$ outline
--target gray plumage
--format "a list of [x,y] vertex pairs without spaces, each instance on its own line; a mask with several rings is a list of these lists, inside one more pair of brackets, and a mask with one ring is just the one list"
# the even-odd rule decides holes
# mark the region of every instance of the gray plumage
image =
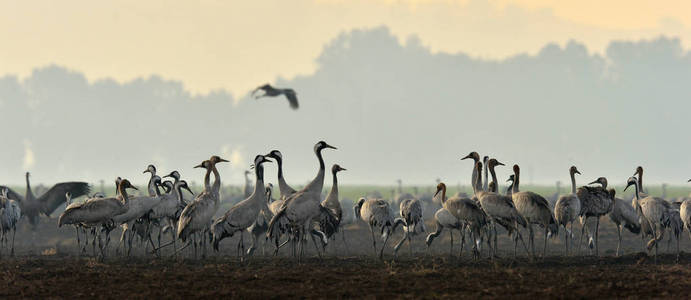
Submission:
[[7,197],[18,202],[22,211],[22,214],[28,218],[34,228],[38,222],[38,217],[40,213],[50,216],[58,207],[66,201],[65,194],[69,192],[74,199],[88,194],[90,190],[88,183],[82,182],[65,182],[56,184],[40,196],[36,197],[33,193],[30,183],[30,173],[26,172],[26,195],[22,196],[6,186],[0,186],[0,189],[7,189]]
[[268,211],[266,196],[266,192],[263,179],[264,173],[263,163],[271,162],[262,155],[257,155],[254,160],[255,178],[255,189],[249,197],[233,206],[221,217],[214,221],[211,227],[211,231],[213,235],[213,248],[218,252],[220,241],[226,237],[232,237],[236,232],[240,232],[241,236],[238,248],[241,248],[244,256],[244,248],[243,235],[244,231],[255,223],[259,214],[263,210]]
[[403,227],[404,231],[404,235],[400,241],[394,246],[394,255],[395,255],[404,242],[407,240],[409,244],[410,253],[412,256],[412,237],[420,233],[424,233],[426,230],[423,218],[423,209],[420,201],[415,199],[407,199],[400,203],[399,214],[405,222]]
[[596,222],[595,237],[589,237],[589,245],[595,249],[595,255],[599,255],[599,247],[598,243],[599,233],[599,227],[600,217],[607,214],[612,210],[613,202],[606,189],[607,185],[607,180],[603,176],[594,181],[589,184],[599,183],[603,186],[599,187],[582,186],[577,189],[577,195],[581,203],[581,210],[579,214],[581,218],[582,228],[581,238],[586,233],[590,236],[590,232],[587,228],[587,219],[592,217],[596,218]]
[[389,203],[381,199],[370,199],[360,198],[354,209],[356,217],[369,225],[372,237],[373,247],[376,256],[377,251],[375,233],[375,228],[378,228],[377,232],[380,232],[384,241],[378,255],[380,259],[383,258],[383,252],[387,242],[396,227],[400,225],[405,225],[405,221],[400,218],[394,218],[394,214],[390,207]]
[[[566,195],[561,195],[557,200],[554,207],[554,215],[558,225],[562,226],[566,232],[564,235],[565,247],[566,254],[568,254],[568,243],[571,238],[572,240],[573,223],[576,221],[581,210],[581,203],[576,191],[576,185],[575,174],[580,174],[576,167],[572,166],[569,170],[571,181],[571,193]],[[571,223],[571,231],[566,227]]]
[[[257,99],[264,97],[274,97],[284,95],[289,102],[291,108],[295,110],[299,108],[299,105],[296,93],[293,89],[287,89],[275,88],[269,84],[265,84],[253,90],[252,95]],[[265,93],[257,96],[256,93],[261,90]]]
[[545,231],[544,236],[543,257],[546,255],[547,241],[547,237],[557,235],[558,231],[558,226],[548,202],[544,197],[532,192],[522,192],[519,190],[520,178],[520,169],[518,165],[514,165],[513,169],[514,173],[514,181],[512,198],[517,210],[527,222],[529,231],[531,248],[534,256],[535,256],[534,234],[532,224],[537,224],[544,228]]
[[640,234],[641,228],[639,218],[631,204],[624,200],[616,197],[616,191],[613,189],[608,189],[610,196],[614,201],[612,211],[608,214],[611,221],[617,226],[618,240],[616,255],[619,256],[620,252],[622,238],[621,233],[624,227],[634,234]]

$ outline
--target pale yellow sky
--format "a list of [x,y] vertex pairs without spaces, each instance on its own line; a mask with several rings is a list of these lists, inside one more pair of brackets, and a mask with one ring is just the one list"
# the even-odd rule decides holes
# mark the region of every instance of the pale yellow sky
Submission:
[[422,0],[394,1],[336,0],[170,1],[51,1],[47,0],[27,1],[0,0],[0,75],[9,74],[28,75],[34,68],[54,63],[84,72],[90,80],[107,77],[122,81],[152,74],[183,81],[190,90],[203,93],[223,87],[237,96],[264,82],[272,81],[278,76],[289,78],[299,74],[308,74],[316,68],[315,60],[325,44],[343,31],[385,25],[403,42],[411,34],[418,35],[423,44],[433,51],[462,52],[484,58],[500,58],[523,52],[534,53],[548,42],[563,44],[572,38],[585,44],[593,51],[602,52],[611,39],[632,39],[651,38],[662,34],[679,37],[687,48],[691,39],[691,1],[558,0]]

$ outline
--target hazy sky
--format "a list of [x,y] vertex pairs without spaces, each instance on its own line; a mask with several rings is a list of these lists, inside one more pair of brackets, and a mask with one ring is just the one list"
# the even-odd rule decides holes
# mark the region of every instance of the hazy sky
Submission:
[[[681,136],[691,110],[691,43],[691,2],[683,1],[497,1],[142,1],[0,1],[0,106],[4,145],[0,157],[0,182],[21,183],[23,171],[33,171],[38,182],[74,179],[94,181],[122,176],[143,183],[142,169],[153,162],[162,170],[178,169],[195,179],[202,176],[190,167],[216,152],[233,161],[223,171],[228,183],[239,184],[254,155],[274,149],[283,150],[291,183],[303,183],[313,176],[316,165],[310,147],[321,138],[339,147],[326,161],[349,168],[341,182],[389,184],[399,177],[408,183],[433,183],[435,178],[455,183],[467,179],[469,165],[457,159],[473,149],[496,157],[507,164],[520,163],[528,182],[567,182],[568,166],[577,164],[585,180],[605,175],[621,185],[639,163],[647,168],[649,182],[683,183],[688,177],[690,140]],[[242,101],[248,91],[267,81],[297,89],[302,109],[292,112],[282,100]],[[499,171],[502,178],[508,176],[508,168]]]
[[0,74],[15,74],[26,78],[34,68],[56,63],[82,71],[89,80],[108,77],[123,81],[153,74],[182,81],[191,91],[205,93],[211,90],[225,89],[236,95],[243,94],[260,83],[272,81],[279,76],[289,79],[296,75],[309,74],[316,69],[315,59],[327,42],[341,32],[384,25],[403,42],[413,33],[433,52],[464,53],[483,58],[501,58],[524,52],[533,54],[550,41],[563,45],[571,38],[583,43],[592,51],[601,52],[612,39],[634,40],[664,35],[680,37],[685,48],[691,40],[691,1],[679,1],[505,0],[491,1],[475,0],[441,1],[347,0],[159,1],[12,1],[0,0]]

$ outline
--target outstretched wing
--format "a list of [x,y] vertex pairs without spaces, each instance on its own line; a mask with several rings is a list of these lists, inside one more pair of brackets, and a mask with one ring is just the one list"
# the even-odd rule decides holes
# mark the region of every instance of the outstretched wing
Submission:
[[287,89],[284,93],[290,104],[290,107],[295,110],[299,108],[299,105],[297,97],[295,91],[291,89]]
[[41,212],[48,216],[59,206],[65,202],[67,197],[65,195],[68,191],[73,199],[86,195],[90,192],[90,188],[87,182],[67,182],[63,183],[59,183],[55,185],[48,191],[37,199],[41,206]]
[[2,189],[7,189],[7,197],[10,199],[21,202],[24,201],[24,197],[11,189],[5,186],[0,186],[0,191],[4,190]]
[[266,91],[269,89],[273,89],[272,88],[270,84],[265,84],[258,87],[252,91],[251,95],[253,95],[257,92],[261,90]]

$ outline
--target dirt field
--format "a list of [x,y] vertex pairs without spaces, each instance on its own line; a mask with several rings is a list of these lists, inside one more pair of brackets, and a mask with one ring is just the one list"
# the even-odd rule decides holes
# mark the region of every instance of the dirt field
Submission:
[[[625,232],[624,257],[617,258],[613,255],[616,248],[616,231],[607,218],[602,218],[601,258],[587,255],[587,250],[576,256],[563,256],[563,234],[549,241],[548,258],[531,261],[521,249],[518,260],[512,260],[513,246],[505,235],[500,236],[501,259],[490,261],[485,251],[480,261],[473,261],[466,248],[462,258],[458,258],[458,233],[454,233],[454,257],[449,257],[449,234],[445,232],[427,249],[422,235],[415,238],[411,257],[407,243],[403,246],[397,259],[393,259],[391,247],[401,237],[399,231],[388,242],[383,262],[374,258],[370,233],[363,224],[352,224],[347,227],[346,236],[349,245],[347,253],[340,238],[330,244],[323,260],[317,259],[311,242],[306,243],[307,259],[300,264],[290,257],[289,249],[283,249],[278,257],[262,256],[261,250],[245,262],[241,262],[234,256],[237,237],[223,241],[219,253],[209,251],[207,259],[194,259],[190,246],[179,258],[170,258],[171,249],[166,250],[162,259],[151,257],[142,245],[134,250],[132,258],[124,258],[115,254],[119,232],[113,232],[109,256],[102,262],[90,256],[92,251],[80,255],[76,246],[73,227],[56,228],[54,220],[44,219],[35,235],[25,227],[17,234],[17,256],[9,257],[4,249],[0,265],[0,298],[135,298],[154,297],[177,298],[230,296],[246,298],[350,298],[354,297],[383,298],[457,298],[461,296],[492,298],[519,297],[581,298],[588,297],[625,298],[674,297],[686,298],[691,287],[691,255],[682,253],[679,263],[667,250],[667,239],[661,244],[658,262],[640,251],[643,243],[640,237]],[[684,233],[680,247],[687,252],[691,247],[688,236]],[[428,223],[428,231],[433,231],[434,226]]]
[[524,298],[533,297],[568,298],[601,297],[610,298],[627,297],[665,297],[686,298],[691,287],[691,258],[685,255],[680,264],[675,264],[672,257],[666,256],[655,264],[643,255],[629,255],[621,258],[565,258],[551,257],[539,262],[500,260],[496,262],[482,261],[475,263],[454,259],[434,257],[380,261],[362,257],[344,258],[311,259],[301,264],[280,258],[272,259],[256,258],[244,263],[231,259],[210,258],[204,261],[178,260],[116,260],[101,264],[90,258],[41,257],[5,260],[0,267],[0,297],[65,298],[135,298],[156,297],[177,298],[229,296],[247,298],[310,298],[393,297],[412,298],[427,297],[456,298],[460,296],[497,298],[512,297]]

